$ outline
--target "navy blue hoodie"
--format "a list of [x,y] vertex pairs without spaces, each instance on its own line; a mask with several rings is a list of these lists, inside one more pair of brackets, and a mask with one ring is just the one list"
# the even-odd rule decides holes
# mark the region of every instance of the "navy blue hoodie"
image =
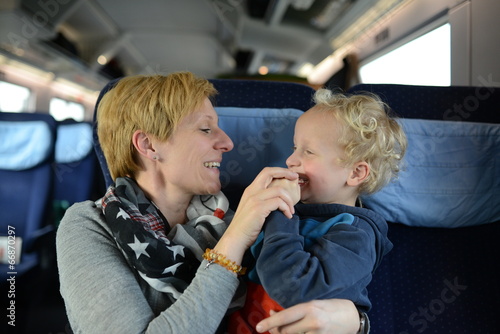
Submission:
[[392,244],[387,237],[388,225],[382,216],[368,209],[337,204],[299,204],[295,207],[296,213],[292,219],[288,219],[279,211],[272,212],[266,221],[263,231],[251,251],[256,258],[256,271],[250,272],[250,279],[259,280],[269,295],[282,306],[286,308],[299,303],[317,299],[343,298],[351,300],[361,310],[368,311],[371,307],[366,287],[372,279],[372,275],[384,256],[392,249]]

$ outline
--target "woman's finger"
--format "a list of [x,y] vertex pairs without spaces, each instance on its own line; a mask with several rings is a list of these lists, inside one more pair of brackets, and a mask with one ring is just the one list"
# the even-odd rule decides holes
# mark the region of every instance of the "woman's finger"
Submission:
[[246,208],[261,208],[267,212],[264,217],[265,218],[269,212],[273,211],[278,209],[285,213],[288,218],[291,218],[295,211],[294,206],[297,203],[296,196],[286,189],[280,187],[260,188],[259,190],[255,184],[254,187],[248,187],[244,192],[238,207],[242,212]]
[[267,203],[270,211],[279,210],[283,212],[288,218],[292,218],[295,211],[294,207],[296,203],[295,196],[286,189],[279,187],[272,187],[260,191],[256,196],[260,198],[262,202],[270,201]]
[[250,186],[254,185],[259,187],[261,189],[266,189],[269,185],[274,179],[285,178],[290,180],[294,180],[298,178],[298,174],[288,169],[279,167],[266,167],[258,174]]
[[[275,312],[271,311],[271,315],[257,324],[256,329],[260,334],[267,331],[276,330],[284,326],[288,326],[297,322],[303,319],[305,315],[303,311],[303,308],[294,306],[279,312]],[[279,331],[276,332],[279,333]]]

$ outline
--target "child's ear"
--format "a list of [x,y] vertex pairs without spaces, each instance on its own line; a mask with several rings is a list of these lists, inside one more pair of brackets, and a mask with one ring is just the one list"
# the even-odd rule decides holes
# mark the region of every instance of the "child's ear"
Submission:
[[357,186],[364,182],[367,178],[370,172],[370,168],[368,164],[364,161],[362,161],[354,164],[348,179],[347,180],[347,184],[350,186]]

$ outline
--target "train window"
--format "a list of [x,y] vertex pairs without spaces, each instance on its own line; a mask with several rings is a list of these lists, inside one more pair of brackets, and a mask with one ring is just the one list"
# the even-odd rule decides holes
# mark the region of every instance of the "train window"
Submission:
[[56,120],[60,121],[66,119],[71,118],[77,121],[83,121],[85,112],[83,105],[74,102],[68,101],[58,98],[52,98],[50,102],[50,108],[49,112]]
[[359,69],[362,83],[383,83],[417,85],[449,86],[451,82],[451,41],[450,24],[446,24],[433,30],[366,64]]
[[24,112],[28,110],[28,106],[31,93],[29,89],[25,87],[13,84],[6,82],[0,81],[0,111],[7,112]]

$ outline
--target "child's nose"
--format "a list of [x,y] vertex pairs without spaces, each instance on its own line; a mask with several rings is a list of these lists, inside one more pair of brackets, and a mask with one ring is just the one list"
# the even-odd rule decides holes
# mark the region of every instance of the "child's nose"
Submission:
[[294,151],[286,160],[286,164],[288,168],[295,167],[293,166],[298,166],[299,162],[299,161],[296,156],[295,152]]

